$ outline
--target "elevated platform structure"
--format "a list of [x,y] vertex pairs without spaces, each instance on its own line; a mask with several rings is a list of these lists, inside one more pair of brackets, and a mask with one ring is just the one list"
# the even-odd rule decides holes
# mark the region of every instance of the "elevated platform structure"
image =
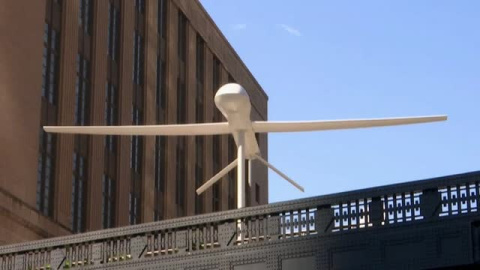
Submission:
[[469,173],[316,197],[242,209],[138,225],[0,247],[0,270],[27,269],[65,269],[70,268],[93,269],[233,269],[237,270],[268,269],[423,269],[457,267],[473,267],[480,262],[480,171]]

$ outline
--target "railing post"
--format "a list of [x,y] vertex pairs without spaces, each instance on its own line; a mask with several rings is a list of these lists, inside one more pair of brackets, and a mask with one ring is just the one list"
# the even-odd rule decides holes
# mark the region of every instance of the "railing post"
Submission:
[[333,220],[333,212],[330,204],[326,205],[322,205],[317,207],[316,219],[315,226],[317,233],[320,234],[326,233],[329,229],[330,226],[332,226]]
[[373,227],[377,227],[382,225],[383,219],[383,206],[382,202],[381,197],[373,197],[371,203],[369,210],[369,213],[370,219],[373,225]]
[[439,193],[437,188],[430,188],[432,189],[427,189],[423,190],[420,201],[420,212],[424,219],[429,220],[435,219],[438,218],[438,212],[440,208],[441,204],[441,198],[440,193]]

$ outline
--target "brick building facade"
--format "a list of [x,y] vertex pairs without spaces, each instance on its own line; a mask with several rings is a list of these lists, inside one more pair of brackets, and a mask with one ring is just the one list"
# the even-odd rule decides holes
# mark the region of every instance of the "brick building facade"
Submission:
[[[224,121],[213,103],[214,92],[223,84],[234,81],[243,85],[249,93],[252,103],[252,119],[266,121],[268,97],[201,5],[198,0],[17,0],[0,0],[0,149],[0,244],[5,244],[171,218],[231,209],[236,206],[235,173],[231,174],[198,198],[195,189],[234,159],[236,148],[231,136],[179,137],[162,137],[53,135],[42,132],[42,125],[108,125],[163,124]],[[253,182],[247,193],[247,206],[268,203],[267,168],[254,163],[252,170]],[[262,134],[258,137],[262,153],[267,154],[267,136]]]

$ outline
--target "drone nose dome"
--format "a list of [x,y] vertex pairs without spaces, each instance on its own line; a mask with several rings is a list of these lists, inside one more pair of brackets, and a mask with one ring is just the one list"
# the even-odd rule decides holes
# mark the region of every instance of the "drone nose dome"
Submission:
[[244,88],[240,85],[235,83],[229,83],[222,86],[217,92],[214,99],[216,105],[222,113],[226,116],[231,114],[245,111],[250,110],[250,100],[248,94]]
[[248,97],[248,93],[247,92],[240,84],[234,83],[229,83],[224,85],[217,91],[216,96],[231,95],[240,95]]

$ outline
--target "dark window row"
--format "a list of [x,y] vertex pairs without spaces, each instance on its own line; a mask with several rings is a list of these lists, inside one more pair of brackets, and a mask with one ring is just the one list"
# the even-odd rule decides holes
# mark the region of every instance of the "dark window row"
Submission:
[[187,26],[188,22],[184,14],[179,11],[178,24],[178,48],[179,66],[177,84],[177,123],[186,123],[187,106],[186,105],[186,69],[187,63],[186,59],[187,49],[186,42],[187,44]]
[[165,184],[166,174],[166,136],[157,136],[155,143],[155,179],[154,210],[154,220],[158,221],[164,218],[163,206],[164,207]]
[[118,87],[114,84],[110,82],[107,82],[106,86],[105,113],[105,124],[108,125],[117,125],[118,123]]
[[[236,170],[233,170],[229,172],[228,177],[228,209],[236,209],[237,189],[237,177]],[[230,163],[234,160],[235,160],[237,154],[237,150],[235,142],[232,136],[231,135],[228,139],[228,162]]]
[[[205,180],[204,177],[205,173],[204,172],[204,138],[201,136],[197,136],[195,139],[195,146],[196,156],[195,154],[196,159],[195,164],[195,190],[201,186]],[[195,194],[195,214],[200,214],[204,212],[204,195],[199,195]]]
[[[156,120],[157,124],[166,124],[166,105],[167,101],[166,80],[166,44],[167,0],[158,0],[158,43],[156,93]],[[167,139],[163,136],[157,136],[155,142],[155,182],[154,205],[154,220],[156,221],[164,219],[165,192],[167,160],[166,157],[166,145]]]
[[[104,166],[103,185],[103,203],[102,207],[103,219],[103,228],[110,228],[115,226],[115,203],[116,193],[117,157],[117,147],[118,136],[105,136]],[[118,125],[118,87],[111,82],[107,82],[106,86],[105,107],[105,125]]]
[[166,104],[167,98],[166,83],[166,61],[159,56],[157,58],[157,70],[156,103],[156,119],[158,124],[162,124],[165,123]]
[[103,220],[102,225],[103,223],[103,228],[111,228],[115,226],[115,212],[116,184],[116,180],[104,173],[102,181],[102,193],[103,201],[102,214]]
[[93,6],[93,1],[91,0],[80,0],[79,21],[79,25],[82,29],[85,34],[91,35],[92,33],[92,26]]
[[144,39],[141,35],[139,31],[135,31],[134,34],[134,55],[133,59],[134,63],[133,74],[133,80],[136,85],[143,85],[144,63]]
[[184,14],[180,11],[179,10],[178,21],[178,46],[177,44],[179,60],[183,62],[186,62],[187,47],[187,26],[188,22],[187,19]]
[[[221,142],[222,136],[218,135],[214,135],[213,138],[212,150],[213,158],[213,173],[214,175],[218,173],[222,168],[221,167],[221,163],[222,153]],[[219,181],[213,185],[213,195],[212,199],[213,211],[220,211],[221,209],[221,187],[222,181]]]
[[186,83],[182,79],[178,78],[177,83],[177,123],[180,124],[185,124],[187,121],[187,104],[186,106],[187,98]]
[[176,196],[177,212],[177,216],[185,216],[186,195],[185,197],[186,189],[186,142],[185,137],[180,137],[177,139],[177,143],[176,156],[177,156],[176,163]]
[[51,133],[47,133],[43,130],[43,126],[52,125],[57,125],[57,119],[58,87],[60,64],[60,44],[62,1],[46,1],[46,12],[43,42],[44,40],[42,67],[41,103],[39,136],[39,148],[37,173],[36,206],[41,213],[47,216],[53,217],[54,193],[56,154],[56,142],[57,136]]
[[[177,123],[183,124],[187,122],[187,114],[188,110],[187,106],[186,69],[188,65],[187,60],[187,34],[188,20],[180,10],[178,13],[178,60],[177,89]],[[176,194],[177,216],[184,216],[186,213],[186,175],[185,171],[186,169],[187,150],[186,141],[184,137],[177,138],[176,155]]]
[[80,52],[77,56],[77,75],[75,91],[75,108],[74,121],[75,125],[88,125],[89,114],[90,108],[89,104],[90,92],[90,63]]
[[[92,33],[93,15],[93,1],[89,0],[79,0],[79,26],[80,30],[78,34],[79,43],[76,61],[76,79],[75,92],[74,115],[74,124],[83,126],[90,124],[90,115],[91,99],[90,95],[91,75],[91,46],[92,40],[90,37]],[[85,135],[74,135],[74,145],[72,171],[72,177],[71,216],[71,227],[73,232],[78,233],[86,230],[87,194],[88,177],[89,147],[90,137]]]
[[[115,71],[119,70],[120,46],[120,38],[121,6],[119,1],[111,0],[109,2],[108,29],[108,52],[108,59],[107,72],[108,76],[105,91],[105,125],[119,125],[119,86],[118,88],[119,74]],[[111,228],[116,226],[116,208],[115,206],[117,194],[117,170],[118,136],[105,136],[104,153],[104,171],[102,179],[102,222],[103,228]]]
[[144,14],[145,12],[145,0],[135,0],[135,9],[137,13]]
[[[196,98],[195,96],[196,110],[195,119],[197,123],[203,123],[205,119],[204,104],[205,94],[204,87],[205,65],[205,44],[202,38],[197,34],[196,43]],[[204,166],[204,137],[198,136],[195,139],[195,189],[199,188],[205,180]],[[200,214],[204,212],[204,195],[199,195],[195,194],[195,214]]]
[[139,136],[131,136],[131,155],[131,174],[130,197],[130,209],[129,207],[130,224],[136,224],[140,222],[141,198],[142,193],[141,191],[142,175],[143,153],[143,148],[144,146],[143,141],[143,137]]
[[42,130],[40,131],[39,142],[38,170],[37,181],[37,209],[43,214],[47,216],[53,216],[53,201],[54,183],[55,175],[54,177],[55,170],[56,136],[50,133],[47,133]]
[[[222,136],[218,135],[213,136],[212,152],[213,154],[213,174],[218,173],[221,169],[222,152],[221,149],[221,140]],[[213,60],[212,81],[213,85],[213,97],[220,86],[221,82],[221,64],[218,58],[214,57]],[[221,182],[219,181],[213,185],[213,195],[212,199],[213,211],[221,211]],[[214,122],[221,122],[221,114],[218,109],[214,108],[213,119]]]
[[167,26],[166,28],[167,9],[167,1],[169,0],[158,0],[158,32],[160,37],[162,38],[166,38],[166,32]]
[[[133,54],[133,84],[132,107],[132,125],[143,125],[144,123],[144,75],[144,62],[145,50],[144,41],[145,25],[144,21],[145,5],[145,0],[135,0],[135,22]],[[131,140],[130,157],[131,179],[129,201],[129,216],[130,224],[136,224],[141,222],[142,194],[141,190],[142,188],[143,175],[142,170],[143,165],[144,139],[142,136],[132,136]]]
[[204,88],[205,72],[205,43],[201,37],[197,35],[196,46],[196,103],[196,122],[200,123],[204,123],[204,102],[205,98],[204,94],[205,92]]
[[[228,177],[228,209],[236,209],[237,207],[237,177],[236,170],[233,170],[229,172]],[[230,163],[236,158],[237,154],[237,149],[236,144],[233,137],[229,135],[228,140],[228,162]],[[228,82],[230,83],[234,83],[235,81],[232,75],[228,73]]]
[[212,81],[213,85],[213,98],[221,85],[221,63],[218,58],[214,56],[213,59]]
[[107,37],[108,35],[108,54],[111,59],[118,62],[119,57],[120,45],[120,8],[115,5],[115,2],[111,1],[109,4],[108,30]]
[[73,163],[72,168],[73,172],[72,181],[72,190],[71,213],[72,232],[84,232],[86,227],[86,199],[87,189],[88,167],[88,137],[84,135],[75,135],[75,143],[73,157]]
[[52,105],[57,105],[58,79],[59,69],[60,47],[60,34],[58,30],[54,28],[48,23],[46,23],[44,29],[44,47],[43,51],[42,72],[42,97]]

